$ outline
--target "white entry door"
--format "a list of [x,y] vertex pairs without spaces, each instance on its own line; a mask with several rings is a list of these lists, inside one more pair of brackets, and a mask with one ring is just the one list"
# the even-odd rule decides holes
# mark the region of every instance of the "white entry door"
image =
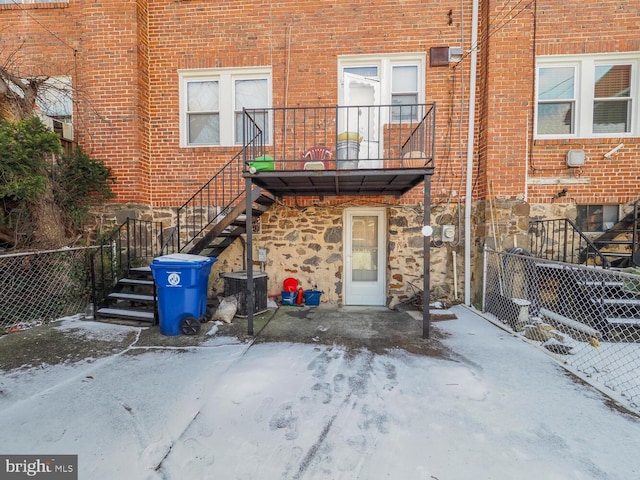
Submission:
[[354,107],[342,109],[339,121],[339,133],[346,132],[357,132],[361,139],[358,157],[359,161],[358,168],[382,168],[382,136],[380,132],[380,126],[385,120],[382,116],[386,114],[386,110],[380,108],[381,98],[380,81],[345,71],[343,75],[343,88],[342,97],[345,105]]
[[386,304],[386,240],[385,235],[386,229],[385,210],[377,208],[369,209],[354,208],[345,210],[345,218],[344,293],[344,305],[374,305],[378,306]]

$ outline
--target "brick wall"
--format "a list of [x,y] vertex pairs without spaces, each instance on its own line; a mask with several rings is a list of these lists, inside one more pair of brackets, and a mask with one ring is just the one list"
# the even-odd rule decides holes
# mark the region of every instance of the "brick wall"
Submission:
[[[381,1],[361,0],[346,2],[333,0],[284,2],[259,1],[249,2],[235,0],[220,2],[159,0],[150,5],[150,37],[154,39],[150,54],[150,73],[152,92],[151,158],[154,172],[172,172],[167,176],[153,174],[153,202],[160,206],[174,205],[183,200],[210,177],[217,167],[229,159],[234,151],[222,148],[179,148],[177,81],[177,70],[214,67],[273,66],[273,106],[329,106],[337,104],[337,56],[349,54],[427,53],[431,46],[460,45],[460,12],[454,13],[452,24],[448,25],[449,6],[440,6],[431,2]],[[455,179],[459,168],[457,155],[449,155],[445,135],[451,133],[457,137],[457,122],[452,133],[447,127],[446,113],[453,99],[452,88],[454,76],[460,74],[449,67],[427,67],[427,102],[439,102],[437,161],[444,165],[449,173],[441,176],[439,192]],[[415,192],[402,198],[402,202],[415,203],[422,200],[422,187],[418,187]]]
[[[104,160],[117,176],[116,204],[148,206],[159,211],[180,205],[238,151],[232,148],[179,148],[178,70],[196,68],[270,66],[273,72],[273,102],[278,108],[337,104],[337,57],[350,54],[426,53],[426,102],[437,102],[436,172],[431,185],[434,210],[454,212],[445,220],[434,213],[433,224],[458,223],[465,186],[469,69],[469,55],[459,66],[429,67],[430,47],[462,45],[465,52],[470,48],[471,0],[453,6],[445,3],[398,0],[309,0],[289,1],[127,0],[103,2],[72,0],[67,4],[1,6],[0,17],[4,27],[0,42],[3,63],[11,54],[20,74],[72,75],[75,92],[74,122],[79,143],[94,157]],[[489,220],[484,199],[503,201],[510,227],[499,233],[504,239],[524,232],[530,212],[567,213],[571,203],[624,203],[638,198],[640,144],[637,138],[533,140],[534,104],[534,68],[536,55],[640,51],[638,0],[512,2],[505,0],[481,1],[476,141],[473,171],[474,229],[472,236],[478,252],[487,235]],[[325,199],[323,206],[416,204],[424,199],[421,185],[400,199],[382,197]],[[577,147],[586,151],[587,163],[580,169],[568,169],[565,164],[566,151]],[[567,196],[555,201],[558,184],[534,184],[544,178],[571,181]],[[316,198],[288,199],[282,204],[292,206],[309,206],[319,203]],[[603,154],[622,142],[624,146],[612,161],[603,159]],[[451,253],[440,250],[433,262],[446,265]],[[390,289],[402,267],[390,273]],[[525,199],[532,207],[520,208]]]
[[[637,170],[640,165],[640,143],[638,138],[618,138],[551,140],[533,139],[535,71],[534,62],[535,55],[551,55],[630,52],[640,51],[640,38],[637,33],[640,8],[637,1],[607,1],[591,2],[547,0],[518,4],[513,11],[509,1],[487,1],[484,19],[491,34],[481,47],[489,74],[484,77],[486,100],[480,115],[481,131],[480,144],[483,166],[496,197],[506,199],[528,198],[530,203],[552,203],[554,195],[559,189],[557,184],[543,185],[527,183],[540,179],[554,178],[568,181],[569,194],[564,200],[571,203],[624,203],[640,198]],[[586,162],[582,168],[567,168],[565,159],[568,149],[585,150]],[[602,155],[621,143],[625,145],[615,157],[607,161]]]
[[[107,162],[117,177],[117,202],[141,202],[160,207],[179,205],[236,152],[223,148],[179,148],[178,69],[272,65],[274,106],[333,105],[337,100],[337,56],[346,54],[427,53],[434,46],[461,45],[462,29],[468,50],[471,1],[449,11],[449,6],[432,2],[358,0],[347,2],[334,0],[285,2],[228,0],[224,2],[181,0],[94,2],[72,0],[68,3],[2,6],[3,35],[0,40],[5,61],[10,54],[19,74],[71,75],[76,90],[74,120],[79,142],[90,154]],[[477,131],[475,197],[526,198],[533,202],[548,202],[555,191],[555,185],[526,186],[527,179],[538,177],[587,177],[590,182],[574,184],[567,200],[625,202],[638,197],[636,166],[640,149],[636,138],[558,141],[533,139],[534,55],[639,51],[640,39],[637,35],[638,5],[632,1],[603,1],[587,5],[577,1],[542,1],[513,4],[504,0],[482,2]],[[463,196],[467,112],[468,58],[458,67],[427,67],[427,101],[438,103],[436,169],[432,193],[435,202],[449,202],[452,193]],[[588,160],[584,168],[567,170],[564,159],[568,148],[584,148]],[[603,161],[602,154],[621,142],[626,144],[613,161]],[[407,204],[422,200],[421,187],[402,199]]]
[[77,140],[92,157],[103,160],[118,178],[116,189],[119,202],[148,201],[148,196],[144,197],[145,169],[140,163],[143,131],[140,124],[144,118],[140,91],[144,84],[139,77],[139,47],[144,54],[144,44],[139,46],[139,37],[143,37],[138,26],[138,9],[146,3],[141,1],[97,2],[70,0],[70,3],[10,5],[0,9],[3,32],[0,41],[3,65],[10,58],[10,68],[21,75],[70,75],[74,90],[74,123]]

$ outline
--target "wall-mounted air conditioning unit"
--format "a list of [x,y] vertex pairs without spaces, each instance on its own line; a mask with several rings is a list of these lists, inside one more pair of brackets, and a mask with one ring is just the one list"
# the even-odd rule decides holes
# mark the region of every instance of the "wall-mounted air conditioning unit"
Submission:
[[62,125],[62,138],[69,141],[73,141],[74,139],[73,130],[73,126],[71,123],[63,122]]
[[63,139],[69,141],[73,141],[73,126],[71,123],[58,121],[60,120],[53,119],[53,131],[59,135]]

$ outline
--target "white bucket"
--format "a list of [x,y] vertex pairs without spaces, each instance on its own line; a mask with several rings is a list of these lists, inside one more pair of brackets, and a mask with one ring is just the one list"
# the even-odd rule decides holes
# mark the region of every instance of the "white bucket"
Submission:
[[355,169],[358,165],[358,158],[360,145],[358,141],[354,140],[342,140],[337,142],[337,169]]

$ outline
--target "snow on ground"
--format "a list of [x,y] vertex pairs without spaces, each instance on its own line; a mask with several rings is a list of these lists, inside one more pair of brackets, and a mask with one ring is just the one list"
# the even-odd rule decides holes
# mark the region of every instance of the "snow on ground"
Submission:
[[123,340],[130,334],[132,330],[139,330],[136,328],[128,326],[89,321],[84,321],[84,314],[62,318],[56,327],[57,330],[66,332],[73,336],[80,336],[89,339],[97,339],[105,341],[112,341]]
[[398,350],[385,355],[349,352],[339,346],[291,344],[250,344],[214,335],[203,347],[165,350],[129,348],[118,354],[89,364],[81,363],[60,377],[54,372],[71,367],[62,365],[29,373],[29,395],[20,395],[22,375],[4,385],[0,414],[0,442],[2,453],[78,453],[81,479],[361,479],[438,480],[523,479],[628,479],[640,477],[640,419],[610,408],[601,393],[572,379],[557,363],[540,351],[460,307],[454,310],[459,319],[433,324],[450,335],[445,342],[457,357],[456,361],[414,355]]

